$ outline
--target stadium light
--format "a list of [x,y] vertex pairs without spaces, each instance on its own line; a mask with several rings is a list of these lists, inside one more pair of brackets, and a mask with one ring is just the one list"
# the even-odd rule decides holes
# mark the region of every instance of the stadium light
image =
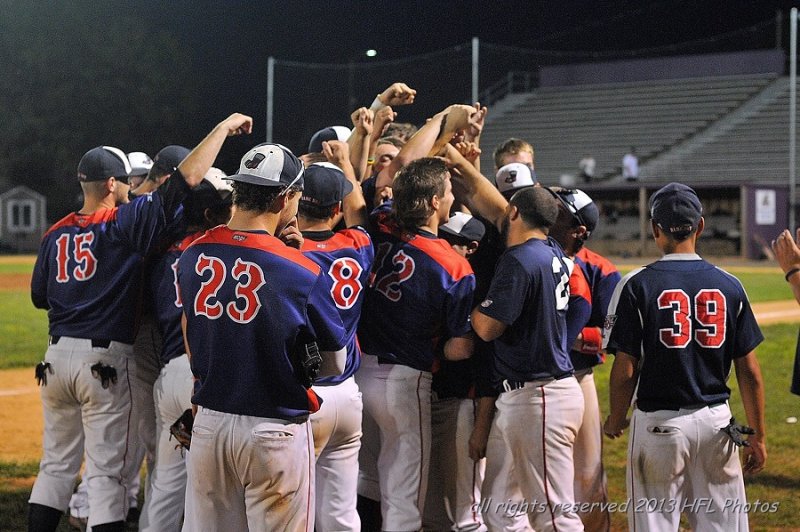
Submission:
[[374,49],[368,49],[367,51],[366,49],[365,55],[368,57],[373,57],[377,56],[377,51]]

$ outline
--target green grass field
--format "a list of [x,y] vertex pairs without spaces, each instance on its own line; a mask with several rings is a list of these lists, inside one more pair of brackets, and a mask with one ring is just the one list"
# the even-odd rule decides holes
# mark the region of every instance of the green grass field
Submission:
[[[756,530],[775,529],[800,529],[800,503],[796,495],[800,489],[800,424],[785,423],[788,416],[800,417],[800,399],[788,392],[798,328],[796,324],[764,326],[765,342],[757,349],[766,385],[767,419],[769,432],[767,442],[769,454],[767,468],[760,474],[747,480],[748,500],[778,503],[778,512],[751,512],[750,517],[751,527]],[[31,367],[40,359],[46,346],[47,323],[46,312],[33,309],[26,286],[19,289],[4,291],[0,300],[0,333],[4,343],[0,347],[0,368]],[[21,480],[36,475],[38,463],[4,463],[0,460],[0,530],[24,530],[29,489]],[[741,278],[753,302],[790,299],[791,294],[779,270],[772,268],[762,272],[732,267],[730,271]],[[608,477],[609,499],[613,502],[622,502],[626,499],[624,478],[627,437],[616,440],[605,440],[604,456]],[[595,371],[602,410],[607,413],[609,363]],[[731,406],[738,419],[745,420],[734,377],[729,382],[734,391]],[[627,527],[625,514],[612,514],[613,530],[623,530]],[[4,268],[23,268],[10,273],[29,272],[31,263],[27,262],[27,271],[24,264],[0,264],[0,274]],[[60,530],[69,530],[64,518]]]

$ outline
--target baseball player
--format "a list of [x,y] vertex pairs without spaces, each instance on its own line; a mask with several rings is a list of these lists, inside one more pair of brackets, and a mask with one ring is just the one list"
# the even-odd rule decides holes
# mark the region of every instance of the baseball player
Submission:
[[559,216],[550,233],[576,265],[570,278],[570,302],[567,316],[568,336],[567,344],[570,348],[570,355],[584,398],[584,417],[574,445],[575,485],[575,499],[581,503],[589,503],[588,510],[579,514],[587,530],[608,530],[610,526],[610,517],[603,503],[607,502],[606,479],[602,463],[602,423],[592,368],[604,361],[601,349],[601,327],[613,290],[620,278],[619,272],[607,259],[587,249],[584,244],[596,227],[599,219],[599,210],[590,197],[582,190],[553,187],[551,189],[560,203]]
[[[33,530],[55,530],[70,498],[85,447],[86,453],[86,480],[90,510],[88,525],[96,530],[122,530],[126,514],[126,496],[122,478],[131,402],[128,380],[130,367],[134,366],[132,356],[142,259],[155,245],[166,224],[174,219],[178,207],[190,188],[200,182],[202,174],[196,172],[196,159],[185,161],[158,191],[122,205],[128,197],[127,177],[130,167],[125,154],[118,149],[100,146],[86,152],[78,166],[78,175],[84,194],[83,208],[55,224],[44,236],[32,276],[31,292],[34,306],[48,310],[50,342],[44,361],[37,366],[37,376],[41,377],[45,424],[42,462],[29,502],[29,528]],[[221,138],[249,129],[250,118],[235,113],[219,124],[205,140]]]
[[184,453],[171,438],[169,428],[191,405],[193,379],[184,345],[181,327],[182,303],[179,296],[177,281],[177,265],[179,257],[189,244],[204,234],[206,230],[226,222],[231,215],[231,185],[222,179],[224,173],[213,167],[184,201],[184,218],[187,233],[171,245],[165,254],[156,261],[150,272],[150,290],[155,296],[153,300],[155,319],[162,342],[160,357],[162,368],[154,386],[155,419],[158,445],[155,466],[149,478],[149,488],[139,520],[139,531],[180,531],[185,500],[186,474]]
[[[494,393],[487,376],[491,371],[490,361],[483,358],[476,347],[473,357],[465,361],[438,360],[433,372],[431,412],[432,428],[431,456],[428,483],[428,490],[423,517],[423,530],[485,530],[480,513],[475,509],[480,501],[485,460],[472,460],[469,454],[469,441],[473,431],[478,403],[487,396],[494,397]],[[439,237],[447,241],[458,254],[468,259],[476,253],[485,232],[483,224],[469,213],[457,212],[452,215],[447,223],[439,227]]]
[[129,184],[132,190],[136,189],[145,179],[153,165],[153,161],[150,156],[143,152],[129,152],[127,156],[131,165],[131,175],[129,179]]
[[[296,215],[303,184],[303,165],[290,151],[278,144],[260,144],[246,153],[232,181],[234,212],[228,224],[213,229],[187,247],[178,261],[178,282],[184,316],[184,339],[196,382],[192,402],[197,408],[187,466],[188,471],[184,529],[189,530],[241,530],[262,531],[314,529],[314,459],[309,414],[319,409],[320,399],[309,386],[315,376],[340,375],[346,366],[345,331],[331,295],[332,285],[318,265],[275,237]],[[321,353],[305,338],[316,338]]]
[[[314,163],[305,170],[304,189],[299,206],[298,224],[304,238],[301,249],[305,256],[316,262],[331,281],[331,295],[347,332],[347,362],[342,375],[318,379],[312,389],[324,400],[324,405],[310,417],[316,454],[316,525],[319,530],[358,531],[362,528],[356,506],[362,410],[361,395],[353,377],[361,363],[361,353],[356,336],[363,298],[374,256],[371,238],[363,227],[366,223],[366,204],[356,181],[348,155],[347,143],[326,140],[322,145],[322,151],[331,163]],[[345,229],[334,232],[335,220],[343,214]]]
[[[494,419],[488,444],[484,496],[496,501],[506,501],[505,479],[496,473],[508,464],[493,463],[493,457],[506,457],[514,466],[510,469],[525,500],[542,504],[542,511],[530,510],[528,517],[536,530],[583,530],[582,524],[574,509],[572,448],[583,414],[583,400],[581,390],[575,378],[567,347],[566,314],[569,297],[569,279],[573,265],[555,241],[548,238],[548,229],[555,223],[558,213],[558,203],[550,192],[540,187],[530,187],[516,193],[511,199],[506,222],[508,248],[500,259],[488,295],[472,313],[473,329],[483,340],[495,343],[494,371],[502,382],[502,390],[496,402],[497,413]],[[493,509],[483,515],[492,530],[529,529],[524,510],[520,516]]]
[[[137,310],[138,330],[132,347],[136,363],[130,372],[131,406],[125,466],[122,473],[128,496],[128,507],[126,521],[136,523],[139,517],[138,498],[140,486],[140,473],[143,460],[148,457],[148,474],[152,470],[155,459],[156,438],[155,411],[153,400],[153,385],[160,370],[158,355],[160,351],[160,340],[151,311],[151,296],[145,290]],[[170,176],[189,153],[189,148],[173,145],[161,149],[156,156],[158,163],[154,168],[152,160],[141,152],[131,152],[131,173],[142,179],[129,178],[130,191],[123,202],[132,201],[138,195],[153,191]],[[85,482],[82,481],[70,499],[70,524],[79,528],[86,525],[89,513],[89,505]],[[160,246],[154,246],[144,260],[143,270],[147,277],[151,256],[161,253]],[[153,187],[140,187],[146,177]],[[182,217],[175,217],[175,224],[180,224]],[[167,235],[171,230],[167,227],[162,234]]]
[[[454,198],[447,169],[440,159],[423,158],[406,165],[393,181],[394,203],[383,204],[373,214],[377,230],[373,235],[377,251],[359,327],[359,338],[365,356],[356,379],[363,394],[364,414],[362,448],[359,459],[359,494],[374,499],[380,498],[384,530],[416,530],[421,528],[430,453],[430,416],[431,382],[435,339],[442,336],[450,338],[444,344],[444,357],[451,359],[468,358],[473,350],[468,319],[475,283],[469,263],[436,235],[439,225],[447,222]],[[425,136],[427,128],[435,128],[437,134],[443,116],[437,116],[419,131]]]
[[[800,239],[800,231],[797,232],[797,242],[793,237],[790,231],[787,229],[780,233],[780,234],[771,244],[776,260],[784,272],[786,281],[790,286],[796,300],[800,303],[800,277],[796,274],[800,272],[800,248],[797,244]],[[790,392],[796,395],[800,395],[800,333],[798,337],[791,381]]]
[[[629,500],[628,522],[632,530],[678,530],[682,511],[693,530],[748,530],[747,513],[726,506],[726,502],[743,507],[746,501],[737,445],[743,445],[744,473],[760,472],[766,460],[763,382],[754,350],[763,339],[740,281],[700,258],[695,251],[696,242],[704,227],[701,202],[691,187],[671,182],[650,197],[651,225],[655,242],[664,255],[660,260],[630,272],[619,283],[613,295],[606,322],[606,349],[616,355],[610,376],[610,412],[603,429],[610,438],[619,437],[628,424],[626,414],[635,396],[634,412],[631,419],[626,480]],[[750,429],[734,423],[728,403],[730,390],[725,383],[733,363]],[[698,505],[696,501],[709,501],[709,505]]]

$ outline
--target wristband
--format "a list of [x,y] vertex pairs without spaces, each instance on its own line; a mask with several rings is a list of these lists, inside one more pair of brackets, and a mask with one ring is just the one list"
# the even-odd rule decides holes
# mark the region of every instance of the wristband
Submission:
[[581,350],[582,354],[593,355],[597,355],[600,351],[602,340],[602,336],[599,327],[586,327],[582,330],[583,340]]
[[387,106],[381,102],[380,98],[380,94],[378,94],[373,101],[370,107],[370,110],[375,111],[377,111]]
[[796,267],[788,271],[785,275],[785,279],[788,283],[790,277],[795,274],[799,272],[800,272],[800,268]]

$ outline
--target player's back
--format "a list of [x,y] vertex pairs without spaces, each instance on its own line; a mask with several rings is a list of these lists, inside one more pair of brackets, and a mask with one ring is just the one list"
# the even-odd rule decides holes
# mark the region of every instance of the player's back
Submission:
[[[302,330],[316,337],[322,349],[337,349],[344,345],[344,334],[338,314],[326,315],[333,306],[329,299],[329,286],[318,265],[267,233],[232,231],[223,225],[209,231],[185,250],[179,261],[178,274],[181,295],[187,320],[187,337],[192,338],[191,353],[192,370],[200,382],[193,399],[195,403],[217,410],[236,414],[283,418],[307,414],[315,406],[309,404],[309,396],[294,375],[290,355],[298,335]],[[330,326],[313,331],[309,324],[325,320]]]
[[72,213],[53,225],[44,235],[32,278],[32,300],[37,307],[47,308],[51,335],[111,340],[132,344],[134,337],[135,315],[140,296],[143,257],[151,249],[164,222],[160,207],[152,208],[152,203],[161,200],[155,195],[118,207],[99,210],[91,214]]
[[475,280],[469,263],[452,249],[448,243],[427,232],[397,236],[383,233],[376,237],[376,255],[370,279],[370,288],[366,294],[359,331],[359,339],[365,352],[393,362],[398,362],[423,371],[430,371],[434,356],[435,340],[440,337],[460,336],[468,332],[468,318],[475,286]]
[[347,337],[347,358],[345,370],[340,376],[320,378],[314,385],[323,385],[341,382],[354,374],[360,365],[360,351],[356,335],[365,292],[374,256],[374,250],[371,239],[364,229],[356,227],[335,232],[304,232],[304,241],[301,250],[303,254],[319,265],[323,273],[327,275],[332,283],[330,293],[343,322]]
[[[643,358],[637,398],[640,409],[647,411],[658,409],[672,409],[713,404],[727,400],[730,392],[726,384],[732,359],[749,353],[763,338],[756,324],[744,289],[736,277],[693,255],[671,255],[628,274],[619,284],[610,305],[607,327],[612,327],[606,346],[612,351],[621,351]],[[619,315],[634,316],[641,324],[619,323]]]

